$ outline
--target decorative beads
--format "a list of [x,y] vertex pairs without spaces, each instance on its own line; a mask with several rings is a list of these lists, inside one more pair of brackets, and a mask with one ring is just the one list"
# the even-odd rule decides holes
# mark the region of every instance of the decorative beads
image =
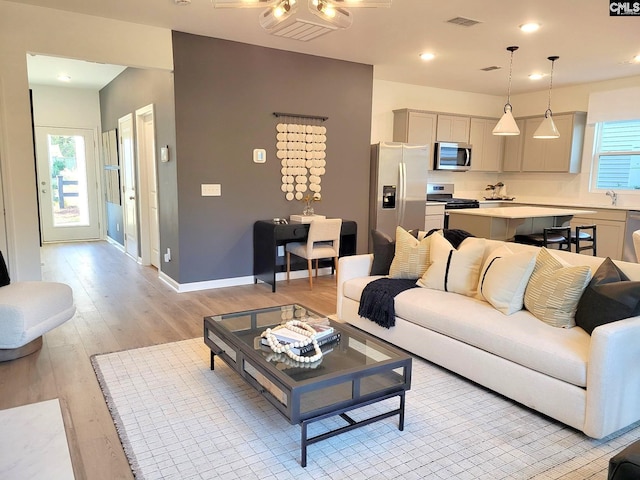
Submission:
[[[321,350],[315,337],[317,333],[313,328],[305,322],[297,320],[291,320],[273,329],[268,328],[260,335],[265,338],[270,348],[277,354],[285,354],[293,360],[302,363],[314,363],[321,359],[323,355]],[[272,332],[285,327],[294,332],[307,337],[305,341],[296,342],[284,345],[279,342]],[[311,344],[314,346],[314,355],[310,356],[302,356],[294,353],[290,348],[301,348]]]

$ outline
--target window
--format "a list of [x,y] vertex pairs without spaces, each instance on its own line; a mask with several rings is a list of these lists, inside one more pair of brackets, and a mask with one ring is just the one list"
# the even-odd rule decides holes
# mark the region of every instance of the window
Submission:
[[596,147],[595,152],[596,170],[595,189],[640,190],[640,120],[627,120],[623,121],[598,123]]

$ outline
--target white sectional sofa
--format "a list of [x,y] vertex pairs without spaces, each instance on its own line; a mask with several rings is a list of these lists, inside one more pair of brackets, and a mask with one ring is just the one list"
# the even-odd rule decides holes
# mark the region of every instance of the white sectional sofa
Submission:
[[[581,328],[557,328],[541,321],[525,309],[509,315],[503,314],[486,301],[475,297],[426,288],[412,288],[395,296],[395,326],[386,328],[358,315],[360,297],[365,285],[380,276],[369,276],[374,254],[340,257],[337,291],[337,314],[340,319],[408,351],[439,365],[581,431],[592,438],[601,438],[640,420],[640,316],[629,318],[598,326],[591,335]],[[604,259],[587,255],[553,251],[555,255],[571,265],[588,265],[594,273]],[[632,280],[640,280],[640,265],[615,261],[616,265]],[[539,252],[537,247],[508,243],[508,248],[515,252],[529,250]],[[488,253],[505,243],[486,239],[485,248]]]

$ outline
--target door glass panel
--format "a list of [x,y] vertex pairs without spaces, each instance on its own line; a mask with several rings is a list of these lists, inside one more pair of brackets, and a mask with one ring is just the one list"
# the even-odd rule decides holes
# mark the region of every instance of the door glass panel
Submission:
[[51,197],[54,227],[83,226],[89,225],[89,207],[87,191],[87,179],[84,137],[77,135],[48,135],[49,168],[51,176]]

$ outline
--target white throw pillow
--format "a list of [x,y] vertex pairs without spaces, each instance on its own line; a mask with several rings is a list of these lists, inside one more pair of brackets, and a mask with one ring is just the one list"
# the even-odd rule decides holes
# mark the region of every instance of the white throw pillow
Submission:
[[420,286],[433,289],[453,292],[469,296],[473,296],[477,293],[478,279],[485,248],[485,239],[472,237],[464,239],[457,251],[442,235],[433,234],[428,238],[432,238],[430,251],[431,259],[431,265],[417,283]]
[[562,260],[552,255],[546,248],[542,248],[537,256],[535,267],[525,292],[524,305],[534,316],[551,326],[569,328],[575,326],[575,313],[580,299],[584,290],[591,278],[591,269],[587,266],[571,266]]
[[515,254],[506,246],[501,246],[493,251],[486,260],[481,272],[478,288],[480,296],[505,315],[510,315],[522,309],[525,291],[536,262],[536,252],[522,252]]
[[419,241],[399,225],[396,230],[395,254],[389,270],[389,277],[400,279],[419,279],[429,266],[430,260],[429,249],[430,251],[431,236],[424,238]]

